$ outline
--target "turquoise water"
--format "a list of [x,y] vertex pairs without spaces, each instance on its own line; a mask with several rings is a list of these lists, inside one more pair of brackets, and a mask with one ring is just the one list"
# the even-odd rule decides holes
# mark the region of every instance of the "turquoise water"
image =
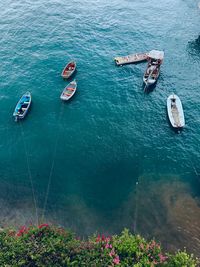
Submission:
[[[182,0],[172,1],[157,0],[135,1],[116,0],[109,2],[104,0],[94,1],[78,1],[74,0],[67,2],[55,1],[11,1],[5,0],[0,3],[0,59],[1,88],[0,99],[1,106],[0,127],[0,180],[1,190],[0,201],[2,226],[24,224],[38,221],[34,206],[36,202],[39,220],[57,223],[77,231],[81,235],[90,234],[95,230],[106,233],[117,233],[125,227],[149,237],[155,236],[171,249],[182,247],[190,242],[191,250],[198,253],[197,247],[200,230],[194,223],[200,216],[198,205],[200,193],[197,172],[200,172],[199,164],[200,114],[199,98],[200,80],[200,33],[199,28],[200,12],[197,1]],[[113,61],[115,56],[152,50],[162,48],[165,52],[165,58],[158,84],[152,93],[144,94],[142,84],[142,78],[146,63],[121,67],[116,67]],[[180,134],[176,134],[170,127],[166,112],[166,99],[171,92],[175,92],[181,98],[185,113],[186,127]],[[63,66],[72,59],[77,61],[76,79],[78,83],[77,93],[69,103],[62,103],[58,97],[67,83],[60,76]],[[27,90],[32,92],[33,104],[27,117],[22,123],[15,123],[12,117],[13,110],[18,100]],[[179,225],[186,222],[188,214],[187,207],[194,212],[193,225]],[[181,210],[181,215],[178,219],[176,209]]]

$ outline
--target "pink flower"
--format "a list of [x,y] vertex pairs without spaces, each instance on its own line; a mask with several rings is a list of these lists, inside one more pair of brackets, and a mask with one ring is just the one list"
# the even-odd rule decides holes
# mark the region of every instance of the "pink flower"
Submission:
[[121,262],[120,261],[119,256],[117,256],[113,259],[113,263],[117,265]]
[[96,242],[100,242],[101,238],[99,234],[96,239]]
[[161,254],[158,254],[159,258],[161,263],[165,261],[166,261],[166,260],[168,257]]
[[115,255],[115,252],[113,248],[109,254],[110,258],[111,257]]
[[16,235],[17,236],[21,236],[22,235],[19,231]]
[[107,243],[110,242],[111,238],[110,237],[106,237],[105,240]]
[[110,246],[108,243],[106,243],[105,247],[107,250]]
[[112,245],[107,243],[106,243],[105,247],[106,249],[111,248],[112,248]]
[[16,234],[16,236],[20,236],[23,235],[23,234],[28,232],[29,228],[26,228],[26,226],[22,226]]
[[42,224],[37,227],[40,229],[45,227],[49,227],[49,225],[48,224]]

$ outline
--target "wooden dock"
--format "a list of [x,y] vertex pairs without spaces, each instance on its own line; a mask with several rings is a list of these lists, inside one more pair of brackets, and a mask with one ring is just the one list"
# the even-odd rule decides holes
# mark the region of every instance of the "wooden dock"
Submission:
[[141,62],[147,60],[148,54],[149,53],[136,53],[138,54],[134,54],[120,57],[115,57],[114,60],[116,64],[117,65],[119,66],[127,64],[136,63]]

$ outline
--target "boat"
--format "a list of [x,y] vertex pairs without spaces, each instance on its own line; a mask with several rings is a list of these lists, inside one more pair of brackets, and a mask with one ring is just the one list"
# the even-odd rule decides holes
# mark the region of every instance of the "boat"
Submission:
[[173,93],[167,99],[167,106],[168,116],[171,124],[174,128],[178,128],[179,129],[185,126],[185,123],[184,114],[181,101],[179,97]]
[[31,102],[31,94],[30,92],[26,92],[20,99],[15,108],[13,115],[14,116],[16,121],[19,119],[23,119],[26,115],[29,109]]
[[164,52],[162,51],[157,50],[153,50],[149,52],[147,60],[148,62],[147,67],[144,74],[143,79],[143,81],[145,85],[145,89],[155,84],[159,76],[160,72],[160,67],[163,61],[164,57]]
[[75,93],[77,88],[77,83],[75,79],[74,81],[70,82],[64,89],[60,97],[60,99],[66,101],[70,99]]
[[75,71],[76,69],[76,62],[74,61],[72,61],[68,63],[64,68],[61,75],[64,79],[67,79],[71,77]]

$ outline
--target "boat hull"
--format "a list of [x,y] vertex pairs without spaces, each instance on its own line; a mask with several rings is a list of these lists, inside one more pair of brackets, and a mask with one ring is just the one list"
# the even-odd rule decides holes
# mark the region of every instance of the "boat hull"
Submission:
[[183,109],[182,104],[180,99],[177,95],[173,94],[171,94],[167,99],[167,109],[169,120],[173,128],[179,129],[184,127],[185,125],[185,121]]
[[26,92],[20,99],[17,104],[14,111],[13,116],[14,116],[16,121],[21,119],[25,119],[24,118],[27,114],[31,104],[32,99],[31,96],[30,92]]
[[61,75],[63,78],[64,79],[69,79],[74,73],[76,69],[76,62],[72,61],[73,62],[69,62],[64,68],[61,74]]
[[150,62],[149,62],[146,69],[145,73],[143,77],[143,81],[147,88],[148,87],[155,85],[159,77],[160,73],[160,65],[155,65],[153,70],[152,68],[151,70],[152,67]]
[[77,89],[77,82],[74,80],[65,87],[60,97],[61,100],[66,101],[70,100],[72,98],[75,93]]
[[146,86],[149,87],[155,85],[157,81],[158,77],[155,79],[148,79],[147,77],[147,79],[143,77],[143,81]]
[[154,85],[155,85],[159,77],[160,73],[160,68],[164,58],[164,53],[163,51],[153,50],[149,52],[148,57],[148,63],[143,77],[143,81],[145,85],[145,89]]

